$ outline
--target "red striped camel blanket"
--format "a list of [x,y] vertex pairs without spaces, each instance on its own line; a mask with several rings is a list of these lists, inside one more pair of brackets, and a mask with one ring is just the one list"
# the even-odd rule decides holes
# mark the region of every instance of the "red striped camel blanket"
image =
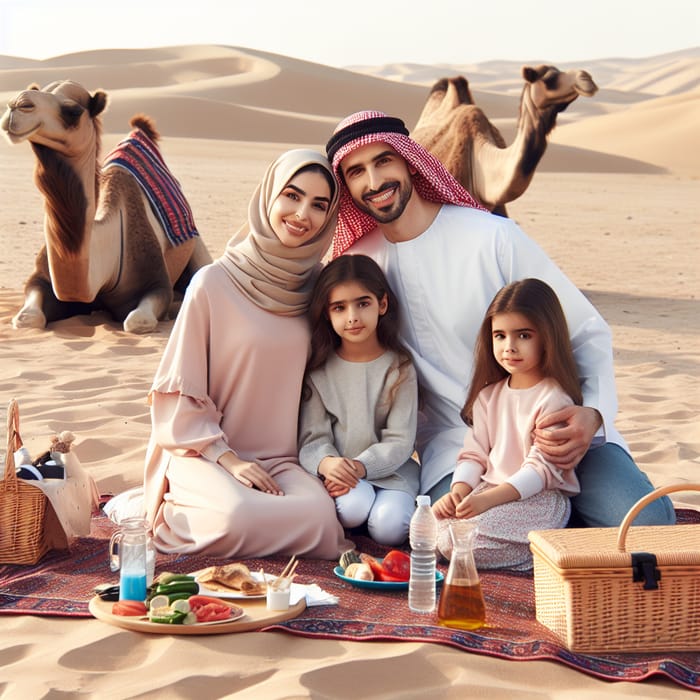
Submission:
[[178,182],[167,167],[157,146],[141,129],[135,129],[106,156],[103,165],[103,170],[114,166],[123,168],[132,173],[144,191],[170,242],[176,246],[199,234],[196,228],[192,212]]

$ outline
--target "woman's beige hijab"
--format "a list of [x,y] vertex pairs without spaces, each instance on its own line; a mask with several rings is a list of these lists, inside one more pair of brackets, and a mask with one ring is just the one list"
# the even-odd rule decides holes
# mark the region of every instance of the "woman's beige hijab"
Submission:
[[284,316],[302,315],[307,310],[313,285],[320,261],[329,248],[336,225],[338,201],[337,182],[333,190],[325,224],[314,238],[297,248],[284,246],[273,231],[269,218],[272,205],[287,184],[300,169],[308,165],[317,164],[326,170],[334,183],[336,182],[327,159],[320,153],[307,149],[294,149],[286,152],[270,165],[249,203],[247,223],[229,241],[223,256],[214,263],[223,267],[236,285],[253,303],[266,310]]

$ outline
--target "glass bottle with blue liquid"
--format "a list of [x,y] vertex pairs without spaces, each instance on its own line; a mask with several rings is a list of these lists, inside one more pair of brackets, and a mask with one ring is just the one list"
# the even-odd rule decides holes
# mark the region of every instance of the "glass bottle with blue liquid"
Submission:
[[147,587],[153,579],[154,550],[148,535],[146,520],[139,518],[126,518],[120,522],[120,529],[114,532],[110,540],[109,553],[110,567],[112,571],[120,571],[119,592],[119,600],[129,600],[144,601],[147,596]]

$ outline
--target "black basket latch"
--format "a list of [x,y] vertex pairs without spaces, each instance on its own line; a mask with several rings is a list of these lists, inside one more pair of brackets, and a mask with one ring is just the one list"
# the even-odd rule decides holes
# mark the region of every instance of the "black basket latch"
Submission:
[[633,582],[644,581],[643,590],[657,590],[659,587],[657,582],[661,579],[661,572],[658,570],[656,556],[651,553],[641,552],[631,553],[632,560],[633,576]]

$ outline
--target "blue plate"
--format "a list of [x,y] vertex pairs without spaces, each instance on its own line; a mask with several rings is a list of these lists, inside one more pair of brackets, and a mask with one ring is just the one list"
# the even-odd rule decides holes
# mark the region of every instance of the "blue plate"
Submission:
[[[408,590],[408,582],[388,582],[373,580],[371,581],[351,578],[344,575],[344,569],[338,565],[333,570],[334,574],[342,580],[356,587],[360,588],[389,591],[394,590]],[[440,571],[436,571],[436,584],[440,584],[444,580],[444,576]],[[377,559],[380,563],[383,559]]]

